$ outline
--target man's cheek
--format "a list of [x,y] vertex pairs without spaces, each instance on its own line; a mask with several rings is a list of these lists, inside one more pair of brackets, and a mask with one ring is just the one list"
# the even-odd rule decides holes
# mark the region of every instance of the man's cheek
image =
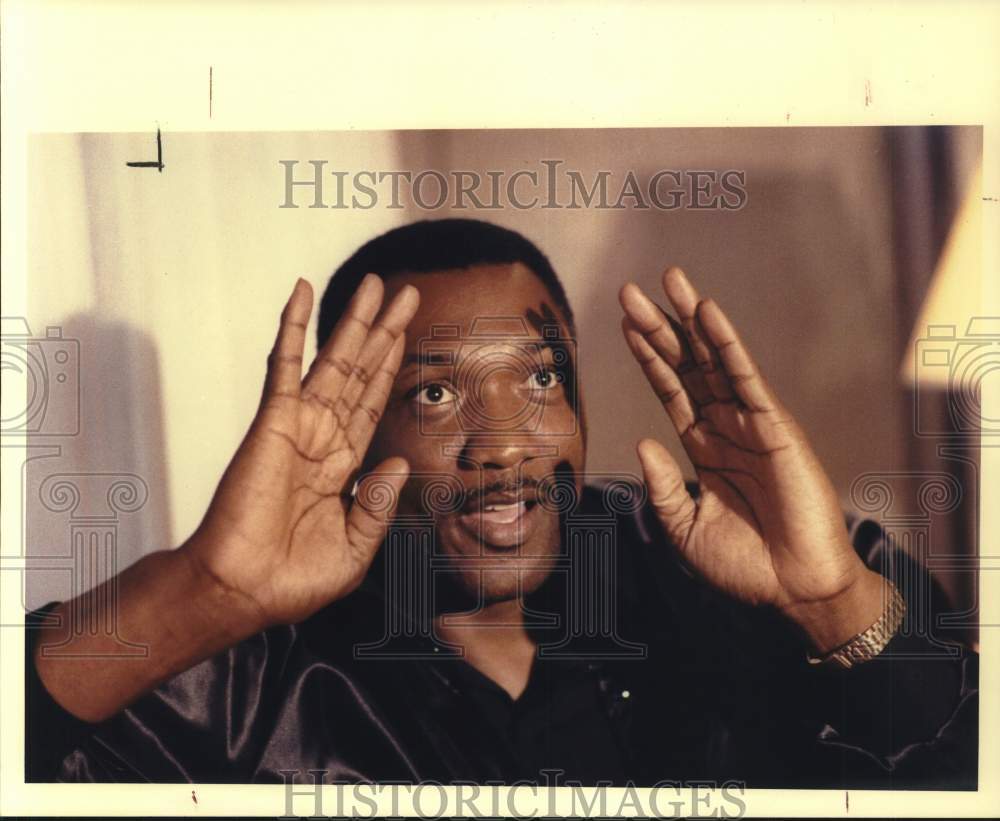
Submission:
[[578,454],[583,452],[585,437],[585,431],[582,415],[564,401],[546,408],[536,434],[540,438],[544,439],[559,446],[561,456],[566,457],[570,454]]
[[404,485],[401,491],[399,503],[396,511],[397,515],[418,515],[421,511],[422,483],[414,479],[410,479]]
[[557,473],[569,472],[579,476],[583,471],[585,463],[585,442],[581,431],[577,430],[572,436],[553,434],[545,436],[544,441],[550,454],[549,460],[553,465],[553,471]]

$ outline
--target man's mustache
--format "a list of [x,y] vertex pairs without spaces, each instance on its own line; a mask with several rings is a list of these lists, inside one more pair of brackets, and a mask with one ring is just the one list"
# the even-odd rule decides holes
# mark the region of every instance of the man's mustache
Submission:
[[541,501],[556,503],[569,492],[569,488],[577,484],[579,477],[569,465],[563,462],[554,470],[535,475],[525,473],[517,474],[509,471],[500,476],[495,473],[487,482],[470,486],[465,483],[470,480],[475,481],[474,477],[468,475],[465,480],[454,474],[418,474],[405,484],[402,493],[416,509],[435,514],[449,514],[483,507],[490,504],[503,504],[515,501],[523,501],[531,505]]
[[465,504],[471,506],[479,505],[482,499],[497,495],[506,494],[534,498],[540,483],[538,479],[527,476],[509,476],[472,488],[466,488]]

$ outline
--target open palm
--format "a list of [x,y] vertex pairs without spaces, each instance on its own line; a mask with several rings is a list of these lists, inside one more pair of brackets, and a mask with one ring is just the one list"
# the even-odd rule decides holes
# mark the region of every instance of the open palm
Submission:
[[283,312],[258,413],[223,478],[197,535],[188,549],[192,559],[230,591],[237,593],[263,624],[296,622],[350,591],[360,582],[381,542],[398,493],[408,474],[405,459],[388,459],[362,480],[367,492],[351,493],[401,360],[405,330],[420,301],[415,289],[407,285],[377,319],[384,294],[381,279],[370,274],[360,285],[328,342],[320,352],[303,380],[302,361],[306,329],[313,305],[312,287],[300,279]]
[[687,491],[680,468],[662,445],[651,439],[640,441],[639,454],[652,500],[668,535],[687,563],[715,587],[742,601],[788,609],[807,603],[831,599],[850,587],[865,569],[850,544],[835,492],[798,425],[775,397],[721,309],[713,300],[702,300],[681,270],[673,267],[663,275],[663,288],[680,321],[670,318],[633,283],[623,287],[620,297],[625,313],[622,327],[630,348],[668,414],[697,473],[700,490],[696,501]]

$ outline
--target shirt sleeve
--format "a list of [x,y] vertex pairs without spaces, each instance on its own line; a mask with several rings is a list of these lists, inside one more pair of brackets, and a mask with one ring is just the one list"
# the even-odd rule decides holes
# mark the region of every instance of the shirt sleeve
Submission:
[[82,721],[61,707],[47,691],[34,666],[33,654],[41,626],[54,604],[28,615],[26,670],[26,782],[139,782],[170,783],[250,780],[248,775],[261,748],[262,726],[272,720],[268,711],[281,704],[282,676],[289,655],[295,647],[296,630],[283,626],[258,634],[174,676],[107,720],[95,724]]
[[836,759],[846,778],[903,786],[976,789],[978,753],[978,655],[956,642],[943,640],[923,627],[933,622],[928,616],[948,608],[943,593],[924,568],[891,543],[876,524],[866,521],[852,528],[853,542],[868,565],[894,582],[907,603],[907,612],[900,630],[877,658],[847,669],[801,665],[797,685],[814,694],[808,706],[819,729],[817,743]]
[[53,781],[63,760],[91,734],[95,725],[85,722],[64,709],[49,693],[39,676],[33,659],[41,627],[45,625],[57,603],[53,602],[37,610],[28,613],[26,617],[25,694],[25,781],[30,782]]

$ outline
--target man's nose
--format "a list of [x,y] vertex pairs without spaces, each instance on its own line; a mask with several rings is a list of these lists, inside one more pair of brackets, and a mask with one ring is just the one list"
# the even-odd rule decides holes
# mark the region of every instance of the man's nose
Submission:
[[473,434],[469,436],[461,453],[461,461],[467,468],[483,470],[512,470],[518,468],[523,462],[540,454],[538,444],[525,441],[525,437],[513,437],[509,435],[491,436],[487,437]]
[[446,454],[455,457],[461,470],[478,471],[487,477],[491,473],[508,475],[520,475],[526,464],[534,459],[552,460],[559,457],[559,447],[551,442],[544,442],[528,437],[512,437],[506,436],[486,438],[473,436],[469,437],[464,445],[459,447],[446,446]]

